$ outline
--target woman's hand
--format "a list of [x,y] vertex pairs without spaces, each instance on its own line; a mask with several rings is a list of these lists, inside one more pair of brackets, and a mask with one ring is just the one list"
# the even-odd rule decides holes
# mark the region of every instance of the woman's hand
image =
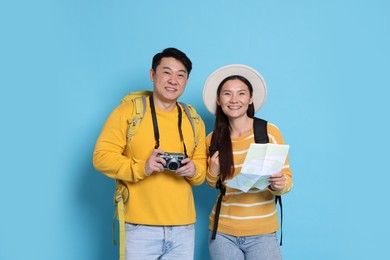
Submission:
[[219,151],[216,151],[213,155],[212,157],[209,157],[208,162],[208,170],[211,175],[215,176],[219,176],[220,174],[219,156]]
[[277,173],[273,174],[272,174],[270,178],[267,179],[270,184],[270,188],[275,191],[282,190],[285,188],[286,182],[286,178],[282,172]]

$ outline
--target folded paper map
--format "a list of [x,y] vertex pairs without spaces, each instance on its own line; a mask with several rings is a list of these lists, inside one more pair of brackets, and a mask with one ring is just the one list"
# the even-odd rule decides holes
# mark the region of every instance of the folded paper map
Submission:
[[289,148],[289,145],[267,144],[252,143],[250,146],[246,157],[240,173],[225,184],[229,187],[241,190],[245,192],[252,188],[263,190],[269,185],[268,178],[273,174],[281,171],[285,163]]

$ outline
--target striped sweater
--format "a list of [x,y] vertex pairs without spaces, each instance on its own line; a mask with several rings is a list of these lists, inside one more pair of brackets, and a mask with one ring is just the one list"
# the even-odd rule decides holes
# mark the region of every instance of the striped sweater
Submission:
[[[278,218],[274,195],[281,195],[289,192],[293,185],[292,180],[292,173],[289,166],[288,157],[282,171],[287,178],[285,189],[277,192],[267,189],[263,191],[256,189],[252,189],[245,193],[239,190],[228,187],[226,187],[226,195],[223,197],[218,228],[218,232],[235,236],[250,236],[271,233],[279,230]],[[232,138],[232,142],[234,166],[234,176],[240,172],[246,156],[250,144],[255,142],[253,130],[244,135],[239,137]],[[279,129],[274,124],[268,123],[267,128],[270,143],[279,144],[284,144],[283,138]],[[208,170],[206,176],[206,180],[208,185],[215,188],[218,177],[212,176]],[[216,203],[209,217],[209,229],[213,230]],[[212,132],[207,136],[207,146],[211,141]],[[230,178],[224,181],[225,186]]]

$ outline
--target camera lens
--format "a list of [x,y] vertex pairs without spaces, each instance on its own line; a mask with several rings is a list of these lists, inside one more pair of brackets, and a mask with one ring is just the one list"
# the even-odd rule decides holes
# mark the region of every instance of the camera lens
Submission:
[[179,164],[176,162],[169,162],[167,166],[169,170],[177,170],[179,168]]

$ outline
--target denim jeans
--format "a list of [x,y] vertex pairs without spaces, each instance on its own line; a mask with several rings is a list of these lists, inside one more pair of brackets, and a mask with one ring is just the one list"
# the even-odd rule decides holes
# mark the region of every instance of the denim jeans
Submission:
[[248,236],[240,237],[232,236],[221,233],[218,232],[215,240],[211,240],[212,233],[210,230],[209,235],[209,253],[212,260],[256,260],[280,260],[282,259],[276,233],[267,234],[254,236]]
[[195,233],[194,224],[179,226],[150,226],[125,223],[126,234],[125,259],[128,260],[155,260],[157,259],[162,260],[166,259],[173,260],[193,260],[194,256],[194,241]]

